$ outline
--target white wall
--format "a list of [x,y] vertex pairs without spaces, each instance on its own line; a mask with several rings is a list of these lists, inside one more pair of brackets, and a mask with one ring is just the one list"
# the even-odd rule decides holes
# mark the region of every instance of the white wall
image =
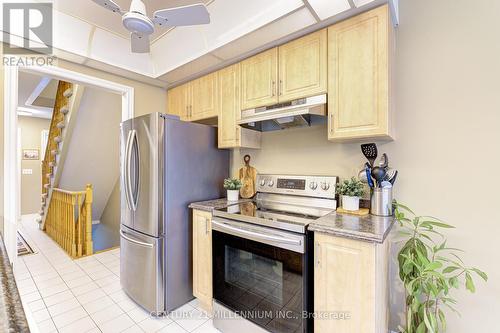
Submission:
[[[498,208],[500,180],[495,171],[500,162],[500,86],[500,2],[491,0],[400,0],[401,23],[397,36],[397,66],[396,141],[379,145],[379,151],[388,153],[393,166],[401,171],[395,190],[397,199],[413,207],[418,213],[436,216],[458,227],[448,232],[449,245],[465,249],[465,261],[484,270],[489,274],[489,283],[479,283],[476,295],[460,291],[457,295],[461,317],[450,313],[448,332],[457,333],[484,332],[497,332],[500,312],[500,212]],[[244,150],[233,154],[233,173],[242,163],[242,155],[250,153],[259,172],[277,172],[319,174],[334,174],[346,177],[353,175],[353,166],[360,166],[364,159],[357,144],[338,144],[326,142],[327,131],[324,127],[263,134],[263,149],[259,151]]]
[[74,191],[83,191],[87,183],[93,185],[93,193],[92,220],[100,219],[108,200],[119,177],[119,125],[121,121],[121,96],[94,88],[86,87],[80,105],[75,122],[75,126],[72,134],[59,185],[62,189]]

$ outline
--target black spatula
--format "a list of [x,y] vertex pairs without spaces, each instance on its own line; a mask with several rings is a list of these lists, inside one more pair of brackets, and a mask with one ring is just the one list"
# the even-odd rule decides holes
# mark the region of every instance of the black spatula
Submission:
[[374,163],[378,155],[378,152],[377,147],[375,143],[370,143],[366,144],[362,144],[361,147],[362,152],[369,162],[372,168],[373,168]]

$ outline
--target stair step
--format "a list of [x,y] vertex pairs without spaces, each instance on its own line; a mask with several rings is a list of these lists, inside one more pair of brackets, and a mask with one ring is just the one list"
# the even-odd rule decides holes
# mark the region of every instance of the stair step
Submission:
[[58,143],[62,142],[62,137],[60,136],[56,136],[54,139],[55,142]]
[[39,218],[36,218],[35,221],[39,224],[41,224],[42,220],[40,216]]
[[50,189],[50,184],[45,184],[44,187],[48,189],[49,187]]
[[55,167],[56,164],[55,161],[51,161],[53,162],[49,162],[49,166],[51,167]]
[[53,150],[51,150],[51,154],[55,156],[56,155],[60,152],[59,151],[55,149]]
[[46,193],[44,193],[40,196],[42,196],[42,199],[46,199],[48,196],[48,194]]
[[42,216],[43,216],[44,212],[43,208],[42,210],[41,210],[37,213]]
[[60,121],[62,122],[57,123],[56,127],[60,129],[62,129],[66,126],[64,122],[65,121]]
[[73,89],[71,88],[69,88],[65,90],[63,94],[64,97],[69,98],[73,95]]
[[47,173],[46,176],[47,178],[51,178],[53,174],[51,173]]
[[60,109],[60,112],[64,115],[66,115],[69,111],[69,107],[66,105],[64,106]]

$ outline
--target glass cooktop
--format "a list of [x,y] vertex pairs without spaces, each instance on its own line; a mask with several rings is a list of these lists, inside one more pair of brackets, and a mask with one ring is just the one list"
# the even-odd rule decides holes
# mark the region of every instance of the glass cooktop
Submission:
[[301,233],[305,233],[305,229],[309,223],[330,212],[331,211],[320,210],[313,208],[282,204],[267,204],[260,202],[244,202],[238,204],[232,205],[225,208],[216,209],[213,215],[233,219],[267,226]]

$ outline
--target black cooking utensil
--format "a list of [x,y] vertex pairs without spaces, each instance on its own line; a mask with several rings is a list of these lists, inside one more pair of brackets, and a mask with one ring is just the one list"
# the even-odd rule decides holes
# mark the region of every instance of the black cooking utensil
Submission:
[[398,174],[398,173],[397,169],[394,174],[389,180],[389,181],[393,186],[395,182]]
[[384,179],[386,175],[386,169],[378,166],[374,166],[376,167],[372,168],[371,173],[376,182],[377,187],[381,187],[381,184]]
[[378,152],[377,147],[375,143],[370,143],[368,144],[362,144],[361,147],[362,152],[369,162],[371,167],[373,167],[378,154]]

